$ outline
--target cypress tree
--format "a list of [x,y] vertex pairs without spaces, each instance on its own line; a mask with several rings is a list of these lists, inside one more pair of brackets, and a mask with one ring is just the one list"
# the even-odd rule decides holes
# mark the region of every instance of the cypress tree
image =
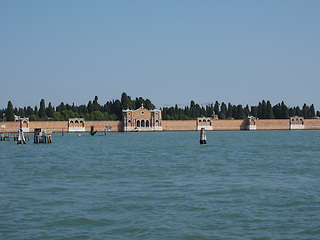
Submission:
[[121,107],[123,110],[130,109],[131,107],[131,100],[125,92],[123,92],[121,96]]
[[251,112],[250,112],[252,116],[257,117],[258,117],[258,110],[257,106],[251,106]]
[[221,104],[221,111],[219,117],[221,119],[226,119],[227,113],[227,107],[225,103],[223,101]]
[[47,109],[46,107],[46,114],[47,116],[52,118],[53,116],[54,118],[54,107],[53,109],[52,105],[50,101]]
[[229,104],[228,102],[228,109],[227,114],[227,118],[232,118],[233,107],[230,102]]
[[43,99],[41,99],[40,104],[40,106],[38,114],[39,118],[41,118],[45,116],[45,100]]
[[6,113],[7,122],[8,121],[14,121],[14,111],[13,106],[11,102],[12,101],[8,101],[8,103],[7,108],[5,113]]
[[242,106],[243,105],[239,104],[236,109],[237,109],[237,112],[236,116],[237,114],[237,119],[244,119],[245,117],[244,111]]
[[218,101],[216,101],[214,107],[214,112],[217,116],[219,113],[219,109],[220,105],[219,105]]
[[314,105],[313,103],[310,107],[310,116],[311,118],[315,116],[315,110]]
[[232,118],[237,119],[238,117],[238,112],[237,107],[238,106],[234,105],[232,107]]
[[295,115],[300,116],[301,116],[301,110],[299,106],[296,107]]
[[271,104],[269,100],[268,99],[266,106],[266,119],[274,119],[274,116]]
[[250,110],[248,105],[248,103],[244,109],[244,113],[245,117],[249,116],[250,112]]
[[277,119],[281,119],[282,118],[281,115],[281,108],[280,104],[276,104],[278,105],[274,105],[273,108],[274,117]]
[[283,100],[281,103],[281,119],[288,119],[289,117],[288,109]]

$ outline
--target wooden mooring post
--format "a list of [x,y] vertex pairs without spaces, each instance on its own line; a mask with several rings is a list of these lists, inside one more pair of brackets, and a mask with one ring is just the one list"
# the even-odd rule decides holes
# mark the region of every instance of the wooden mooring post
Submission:
[[201,128],[200,137],[200,144],[206,144],[206,133],[204,128]]
[[17,144],[26,144],[26,142],[22,127],[22,121],[20,118],[20,130],[19,128],[18,133]]
[[52,139],[51,132],[42,132],[42,129],[40,128],[35,128],[34,131],[34,143],[52,143]]

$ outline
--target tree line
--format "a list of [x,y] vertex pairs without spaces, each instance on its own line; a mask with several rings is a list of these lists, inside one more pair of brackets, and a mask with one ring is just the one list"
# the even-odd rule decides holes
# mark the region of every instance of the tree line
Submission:
[[213,104],[208,104],[204,106],[201,106],[193,101],[191,101],[190,105],[180,109],[177,105],[170,107],[166,107],[162,109],[162,118],[168,120],[185,120],[194,119],[201,116],[210,116],[217,115],[219,119],[245,119],[248,115],[256,117],[260,119],[287,119],[291,117],[297,116],[301,116],[306,119],[310,119],[316,116],[320,117],[320,111],[315,112],[314,103],[309,106],[306,104],[304,104],[301,109],[299,106],[293,107],[287,107],[283,101],[273,106],[271,104],[269,100],[268,101],[262,100],[264,101],[259,102],[257,106],[253,106],[249,107],[247,104],[244,108],[241,104],[237,105],[233,105],[229,102],[228,105],[224,102],[220,103],[217,101]]
[[[4,121],[14,121],[14,116],[28,117],[30,121],[66,121],[70,118],[78,117],[87,120],[121,120],[122,116],[122,110],[129,109],[138,109],[143,105],[146,109],[153,110],[156,106],[148,99],[144,99],[141,97],[133,99],[124,92],[123,92],[120,99],[109,101],[102,105],[98,103],[98,98],[96,95],[93,101],[89,101],[87,105],[66,104],[62,102],[56,107],[52,106],[51,102],[46,105],[45,100],[41,99],[39,106],[31,107],[31,106],[20,108],[14,107],[11,101],[8,101],[7,108],[0,110],[0,113]],[[270,102],[264,100],[257,105],[249,107],[247,104],[244,108],[241,104],[236,105],[221,103],[217,101],[213,104],[206,104],[205,106],[197,104],[192,100],[189,106],[182,108],[177,105],[170,107],[162,107],[162,120],[188,120],[203,116],[209,117],[214,115],[218,115],[219,119],[244,119],[250,115],[262,119],[287,119],[294,116],[303,116],[306,120],[316,116],[320,117],[320,111],[316,113],[313,103],[309,106],[305,104],[300,108],[299,106],[295,107],[288,107],[282,102],[272,106]]]

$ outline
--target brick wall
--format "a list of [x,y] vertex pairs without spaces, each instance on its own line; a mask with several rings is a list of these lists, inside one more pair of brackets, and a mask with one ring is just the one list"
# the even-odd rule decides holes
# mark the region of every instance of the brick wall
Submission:
[[241,130],[245,130],[246,128],[246,121],[244,120],[214,120],[212,121],[213,131],[230,131]]
[[[163,120],[162,123],[163,131],[195,131],[197,124],[196,120]],[[29,126],[30,132],[34,132],[34,128],[40,128],[54,132],[68,131],[68,121],[30,121]],[[213,120],[212,123],[213,131],[223,131],[246,130],[246,120]],[[264,120],[258,119],[256,123],[257,130],[289,130],[289,124],[290,120],[288,119]],[[85,121],[85,128],[88,133],[93,124],[94,128],[100,132],[104,131],[105,126],[111,126],[113,131],[123,131],[123,126],[122,121]],[[304,121],[305,129],[308,130],[320,130],[320,119],[305,119]],[[6,127],[5,132],[13,133],[17,133],[19,126],[19,122],[3,122]],[[0,125],[3,125],[2,121]]]
[[320,128],[320,119],[304,119],[304,123],[306,131],[307,130],[319,130]]
[[163,119],[162,124],[163,131],[195,131],[196,129],[196,120],[164,120]]
[[259,130],[289,130],[290,126],[290,120],[288,119],[258,119],[256,123],[256,129]]

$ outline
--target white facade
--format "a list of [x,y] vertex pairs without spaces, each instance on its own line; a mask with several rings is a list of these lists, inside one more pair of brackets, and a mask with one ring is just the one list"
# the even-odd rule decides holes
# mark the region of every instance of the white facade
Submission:
[[82,118],[70,118],[68,122],[68,131],[71,132],[85,132],[85,120]]

